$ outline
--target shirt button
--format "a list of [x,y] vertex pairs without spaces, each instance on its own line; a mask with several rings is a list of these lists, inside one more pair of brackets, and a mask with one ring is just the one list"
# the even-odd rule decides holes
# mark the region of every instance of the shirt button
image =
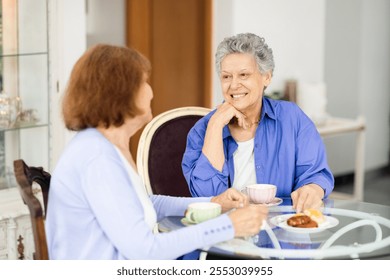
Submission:
[[258,165],[257,164],[256,168],[259,169],[262,167]]

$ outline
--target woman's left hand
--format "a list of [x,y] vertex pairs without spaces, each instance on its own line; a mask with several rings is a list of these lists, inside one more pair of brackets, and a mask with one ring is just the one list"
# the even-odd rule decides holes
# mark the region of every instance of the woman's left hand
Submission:
[[321,207],[323,202],[322,201],[322,200],[324,196],[324,191],[319,185],[315,184],[309,184],[301,187],[291,193],[291,196],[293,204],[292,208],[297,210],[296,211],[298,214],[306,209],[312,208],[317,209]]
[[222,207],[222,212],[226,212],[232,209],[237,208],[241,208],[249,205],[249,200],[248,196],[247,196],[235,189],[231,188],[230,188],[223,192],[223,193],[212,198],[211,201],[220,204]]

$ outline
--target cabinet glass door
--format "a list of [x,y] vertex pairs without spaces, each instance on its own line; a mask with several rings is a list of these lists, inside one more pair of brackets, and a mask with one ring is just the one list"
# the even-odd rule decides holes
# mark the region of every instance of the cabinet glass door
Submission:
[[47,0],[1,0],[0,15],[0,144],[0,189],[3,189],[16,186],[13,171],[13,160],[20,158],[24,159],[28,165],[41,166],[48,170],[49,164],[49,89],[48,32],[47,28],[48,24],[48,5]]

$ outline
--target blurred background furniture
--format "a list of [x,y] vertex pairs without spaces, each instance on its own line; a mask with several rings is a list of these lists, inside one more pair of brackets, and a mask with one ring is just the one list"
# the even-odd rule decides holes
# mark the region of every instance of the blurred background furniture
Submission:
[[355,161],[354,178],[354,182],[353,193],[351,194],[342,193],[342,192],[333,191],[331,195],[333,198],[346,199],[351,199],[359,201],[364,201],[364,175],[365,171],[364,167],[365,153],[365,139],[366,125],[365,121],[363,117],[359,117],[356,119],[352,119],[329,117],[324,124],[317,126],[317,130],[323,138],[328,137],[332,137],[342,135],[348,133],[356,133]]
[[[28,207],[30,215],[35,247],[35,251],[32,257],[37,260],[48,260],[48,253],[45,230],[44,223],[47,211],[47,202],[51,176],[49,173],[44,171],[42,167],[36,167],[28,166],[22,159],[14,160],[14,170],[20,194],[24,202]],[[42,193],[43,205],[36,195],[37,189],[33,187],[34,182],[41,187],[37,190]],[[22,248],[18,248],[19,253],[23,255]]]
[[189,189],[182,172],[181,164],[186,145],[187,135],[189,131],[197,121],[211,111],[211,109],[200,107],[180,107],[157,115],[144,129],[141,135],[138,146],[137,155],[137,168],[146,188],[148,194],[161,194],[166,195],[190,197]]

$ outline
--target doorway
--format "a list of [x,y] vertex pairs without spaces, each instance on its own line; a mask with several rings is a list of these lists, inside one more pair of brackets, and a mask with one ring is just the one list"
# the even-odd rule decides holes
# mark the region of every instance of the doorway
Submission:
[[[135,48],[144,54],[152,63],[152,72],[150,81],[154,94],[154,98],[152,102],[152,110],[154,116],[171,109],[184,106],[194,106],[211,107],[212,65],[211,53],[212,43],[212,0],[127,0],[126,15],[127,45]],[[139,132],[130,144],[130,149],[135,159],[139,136],[142,132]]]

